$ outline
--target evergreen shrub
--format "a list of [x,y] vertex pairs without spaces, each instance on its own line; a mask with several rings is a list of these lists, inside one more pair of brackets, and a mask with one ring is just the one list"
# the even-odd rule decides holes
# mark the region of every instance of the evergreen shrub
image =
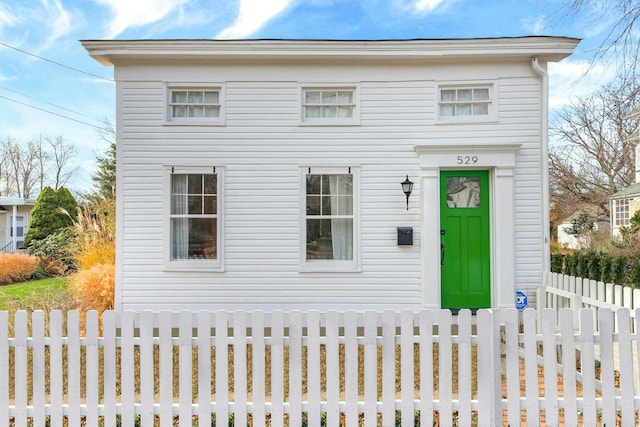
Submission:
[[562,273],[563,269],[564,255],[559,253],[552,253],[551,256],[551,272],[558,273]]
[[31,213],[31,219],[29,224],[29,228],[24,240],[24,244],[27,248],[31,245],[32,241],[44,239],[48,236],[64,228],[71,226],[76,217],[77,202],[70,192],[63,187],[55,191],[50,187],[45,187],[38,197]]

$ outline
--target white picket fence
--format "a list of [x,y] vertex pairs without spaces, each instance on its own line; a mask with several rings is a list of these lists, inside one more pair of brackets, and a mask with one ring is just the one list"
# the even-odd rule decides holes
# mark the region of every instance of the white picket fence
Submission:
[[538,309],[547,308],[554,308],[557,314],[563,308],[573,308],[576,318],[580,308],[592,308],[596,309],[607,308],[615,311],[621,308],[628,308],[634,317],[635,310],[640,308],[640,289],[636,289],[614,284],[555,273],[548,272],[543,275],[543,284],[538,289],[536,298]]
[[[100,334],[97,312],[88,312],[81,328],[80,312],[18,312],[13,315],[0,311],[0,426],[173,426],[212,425],[212,416],[223,427],[231,416],[236,426],[379,426],[395,426],[397,417],[402,426],[493,426],[500,425],[557,426],[636,425],[640,396],[634,395],[633,382],[640,374],[631,363],[621,363],[619,371],[613,370],[613,342],[627,362],[640,344],[637,334],[631,332],[632,321],[629,309],[600,309],[596,334],[593,309],[580,309],[576,325],[572,309],[560,311],[558,323],[553,309],[542,310],[538,324],[534,309],[515,310],[480,310],[474,317],[466,309],[454,317],[449,310],[362,312],[205,312],[161,313],[104,312]],[[593,356],[596,347],[602,359],[597,367]]]

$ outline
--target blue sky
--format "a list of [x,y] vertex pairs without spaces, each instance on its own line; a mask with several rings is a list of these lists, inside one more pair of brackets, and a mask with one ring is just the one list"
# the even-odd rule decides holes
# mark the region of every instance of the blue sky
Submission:
[[115,84],[111,81],[114,70],[102,66],[90,58],[78,41],[87,39],[197,38],[219,39],[265,38],[350,39],[460,38],[538,35],[568,36],[584,39],[573,56],[550,67],[550,105],[556,109],[573,96],[584,95],[606,81],[612,71],[597,67],[585,78],[580,78],[588,66],[591,57],[612,24],[605,19],[594,20],[587,14],[577,17],[567,16],[561,0],[177,0],[0,0],[0,138],[12,137],[22,142],[41,135],[53,137],[61,136],[78,150],[75,162],[80,169],[70,187],[76,190],[89,190],[91,175],[95,169],[95,157],[107,148],[98,131],[104,120],[115,121]]

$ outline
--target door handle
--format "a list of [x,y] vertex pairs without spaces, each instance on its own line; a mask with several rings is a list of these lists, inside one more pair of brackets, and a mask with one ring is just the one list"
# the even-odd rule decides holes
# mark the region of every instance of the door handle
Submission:
[[440,245],[441,255],[441,265],[444,265],[445,263],[445,243],[441,243]]

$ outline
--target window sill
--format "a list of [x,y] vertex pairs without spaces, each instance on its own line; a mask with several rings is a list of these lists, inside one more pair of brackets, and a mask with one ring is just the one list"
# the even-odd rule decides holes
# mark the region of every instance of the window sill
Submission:
[[304,127],[310,127],[308,126],[315,127],[313,126],[321,127],[344,126],[360,126],[360,120],[352,120],[350,121],[299,121],[297,125]]
[[498,123],[498,118],[491,116],[483,118],[479,117],[442,119],[436,119],[434,123],[436,125],[457,125],[462,124],[466,125],[483,124],[494,124]]
[[224,121],[217,120],[215,121],[192,121],[187,120],[183,121],[164,121],[162,126],[216,126],[218,127],[226,125]]
[[300,267],[299,273],[361,273],[362,271],[360,267],[357,267],[354,263],[351,262],[343,264],[335,263],[337,264],[319,263],[306,263]]
[[217,264],[204,264],[197,265],[200,263],[184,263],[186,264],[174,265],[165,265],[162,271],[169,272],[203,272],[222,273],[225,271],[224,267]]

